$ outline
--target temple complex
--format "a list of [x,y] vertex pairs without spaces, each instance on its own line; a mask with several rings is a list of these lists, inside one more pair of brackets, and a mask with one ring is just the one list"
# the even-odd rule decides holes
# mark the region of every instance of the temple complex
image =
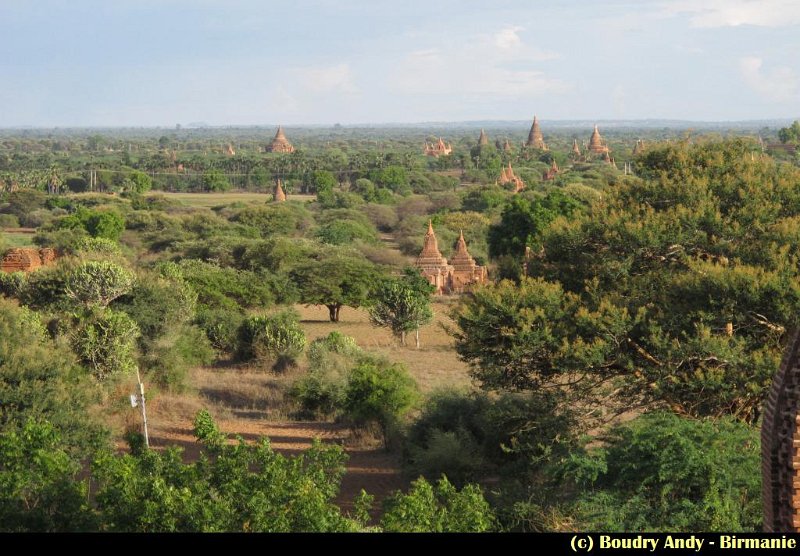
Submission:
[[228,144],[226,150],[225,149],[225,154],[228,156],[235,156],[236,153],[234,148],[232,144]]
[[266,147],[267,152],[286,153],[291,153],[295,150],[292,144],[289,142],[284,133],[280,125],[277,131],[275,137],[267,148]]
[[527,141],[525,142],[525,146],[534,148],[542,150],[547,150],[547,147],[543,139],[543,136],[536,116],[534,116],[533,122],[529,133]]
[[9,273],[16,272],[30,272],[51,264],[56,260],[56,254],[54,250],[50,248],[14,248],[7,251],[0,262],[0,271]]
[[489,141],[487,136],[485,133],[484,129],[481,129],[481,130],[478,141],[478,145],[480,146],[484,146],[489,144]]
[[597,125],[594,125],[594,130],[590,138],[588,149],[591,153],[600,154],[608,153],[609,149],[606,145],[599,132]]
[[556,175],[558,174],[560,170],[555,159],[553,159],[551,166],[548,170],[543,173],[543,181],[547,181],[555,179]]
[[634,147],[632,152],[633,156],[635,156],[643,152],[645,148],[643,139],[638,139]]
[[503,151],[507,153],[511,153],[512,151],[512,147],[508,139],[506,139],[503,145]]
[[421,273],[436,289],[436,295],[446,294],[461,293],[474,284],[480,284],[486,282],[487,278],[486,268],[476,264],[468,252],[462,231],[458,240],[451,264],[442,255],[438,248],[438,243],[430,220],[428,230],[425,236],[422,250],[414,265],[420,269]]
[[440,137],[436,143],[429,143],[425,141],[424,154],[428,156],[438,157],[444,155],[448,155],[452,152],[452,148],[450,143],[445,143]]
[[286,195],[282,187],[281,179],[278,179],[274,191],[273,202],[283,202],[287,200]]
[[521,191],[526,187],[522,179],[514,173],[510,161],[507,167],[503,167],[501,171],[500,177],[497,183],[502,186],[510,183],[514,185],[516,194]]

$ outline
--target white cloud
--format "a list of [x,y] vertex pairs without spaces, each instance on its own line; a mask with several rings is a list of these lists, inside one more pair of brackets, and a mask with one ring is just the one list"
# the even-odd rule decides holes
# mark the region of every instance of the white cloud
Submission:
[[661,4],[662,15],[668,17],[683,14],[690,14],[689,20],[692,27],[703,28],[709,28],[748,25],[767,27],[775,27],[790,26],[800,24],[800,3],[796,0],[671,0]]
[[548,76],[541,69],[535,68],[533,63],[557,58],[558,54],[541,50],[524,42],[519,34],[521,27],[508,26],[493,34],[474,37],[465,44],[449,45],[410,52],[398,63],[389,80],[389,86],[396,92],[412,94],[475,95],[491,95],[511,97],[526,95],[532,96],[565,92],[570,88],[568,84]]
[[793,70],[787,67],[778,67],[768,72],[762,71],[763,59],[753,56],[740,58],[739,70],[746,84],[754,91],[767,100],[781,102],[800,101],[800,80]]
[[512,26],[503,29],[494,35],[494,42],[498,48],[505,49],[511,49],[520,47],[522,45],[522,41],[517,32],[524,30],[524,27]]
[[295,70],[301,84],[306,90],[316,93],[357,93],[358,89],[354,83],[351,69],[347,63],[341,63],[333,66],[323,67],[312,67],[299,69]]

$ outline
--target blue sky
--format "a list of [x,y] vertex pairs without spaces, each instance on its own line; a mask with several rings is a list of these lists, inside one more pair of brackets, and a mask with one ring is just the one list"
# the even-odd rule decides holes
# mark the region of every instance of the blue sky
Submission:
[[543,119],[646,119],[732,120],[800,117],[800,0],[673,0],[653,1],[425,0],[367,1],[345,0],[103,0],[0,0],[0,126],[171,126],[201,121],[212,125],[374,123],[499,119],[524,120],[536,113]]

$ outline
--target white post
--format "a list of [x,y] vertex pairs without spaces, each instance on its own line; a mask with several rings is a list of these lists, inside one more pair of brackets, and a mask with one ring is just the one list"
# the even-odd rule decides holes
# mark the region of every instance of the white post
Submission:
[[149,438],[145,404],[145,400],[144,387],[140,377],[138,369],[137,370],[137,377],[139,389],[139,397],[142,416],[143,422],[143,428],[145,441],[145,445],[149,448]]

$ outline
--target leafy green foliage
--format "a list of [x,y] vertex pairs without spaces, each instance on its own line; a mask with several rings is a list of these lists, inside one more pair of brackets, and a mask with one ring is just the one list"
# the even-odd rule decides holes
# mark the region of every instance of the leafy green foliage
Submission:
[[489,505],[478,486],[471,484],[458,491],[444,476],[434,486],[423,478],[413,481],[408,494],[396,493],[385,501],[384,506],[385,512],[381,520],[381,527],[388,532],[486,532],[495,530],[497,526],[495,517]]
[[404,367],[397,364],[388,366],[369,361],[364,361],[354,368],[349,377],[343,408],[345,417],[357,426],[364,426],[374,422],[380,427],[386,442],[390,427],[394,426],[402,416],[412,408],[417,399],[417,385]]
[[71,340],[72,347],[80,362],[87,367],[96,379],[103,380],[113,376],[131,373],[136,370],[136,341],[139,335],[139,330],[135,322],[124,312],[106,310],[102,312],[92,314],[73,332]]
[[102,428],[86,417],[89,400],[94,394],[92,385],[84,380],[72,354],[62,346],[49,339],[37,314],[8,300],[0,299],[0,431],[20,430],[28,420],[42,421],[47,419],[59,432],[70,451],[96,446],[102,436]]
[[525,247],[533,247],[539,235],[557,216],[569,216],[576,212],[581,206],[579,202],[557,190],[553,190],[543,197],[537,197],[530,200],[521,196],[513,196],[503,210],[500,223],[489,228],[489,254],[493,259],[506,255],[521,257],[525,254]]
[[297,313],[291,310],[286,310],[273,315],[250,317],[242,323],[239,333],[239,357],[243,360],[274,361],[274,370],[282,370],[295,365],[298,357],[302,354],[306,344],[305,334],[300,326]]
[[302,410],[305,414],[315,417],[331,417],[344,406],[348,381],[350,372],[357,362],[367,357],[352,338],[333,331],[328,336],[314,340],[309,346],[306,354],[309,365],[308,373],[293,384],[291,392],[292,396],[300,402]]
[[131,272],[115,263],[104,261],[87,261],[77,267],[66,277],[65,286],[65,293],[67,297],[87,307],[97,306],[106,307],[114,300],[130,291],[135,282],[134,276]]
[[405,334],[431,322],[433,318],[433,314],[430,304],[430,297],[434,289],[426,279],[422,277],[416,269],[408,269],[402,278],[384,278],[377,286],[371,294],[372,302],[368,309],[371,322],[377,326],[389,328],[395,336],[399,337],[402,345],[405,345]]
[[318,442],[302,454],[289,458],[275,453],[266,438],[254,445],[241,440],[235,445],[226,443],[208,414],[200,414],[195,421],[197,435],[204,445],[206,454],[193,464],[183,464],[176,448],[162,453],[146,450],[136,455],[115,456],[109,453],[94,463],[94,474],[98,482],[97,503],[104,530],[138,532],[218,532],[222,531],[257,532],[325,532],[357,530],[361,525],[344,517],[332,501],[338,492],[346,456],[339,446],[324,446]]
[[691,420],[668,413],[653,413],[613,429],[606,440],[606,446],[572,458],[564,467],[566,475],[581,488],[574,503],[580,528],[589,530],[620,531],[759,531],[761,527],[761,485],[759,432],[754,427],[729,420]]
[[93,529],[95,524],[87,503],[87,482],[75,479],[81,467],[62,447],[62,440],[56,428],[48,423],[39,424],[29,420],[21,429],[0,432],[0,530],[7,532],[79,532]]
[[125,221],[123,217],[115,211],[109,210],[90,210],[80,205],[74,213],[61,219],[57,224],[59,229],[83,229],[93,237],[98,238],[105,238],[114,241],[118,241],[120,236],[125,228]]
[[359,307],[367,301],[369,291],[377,275],[377,270],[373,265],[361,257],[345,252],[332,251],[331,253],[321,254],[319,260],[314,260],[299,264],[290,272],[290,276],[299,289],[301,302],[307,304],[320,304],[328,307],[331,322],[339,321],[339,313],[342,306]]

